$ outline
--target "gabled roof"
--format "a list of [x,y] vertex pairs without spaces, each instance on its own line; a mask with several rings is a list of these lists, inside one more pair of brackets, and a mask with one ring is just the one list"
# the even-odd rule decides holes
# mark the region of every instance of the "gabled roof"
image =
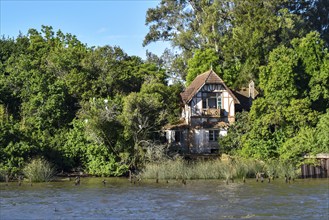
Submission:
[[235,103],[239,105],[239,101],[232,92],[226,85],[222,79],[212,70],[210,70],[206,72],[197,76],[192,82],[185,90],[185,91],[181,93],[181,97],[184,103],[189,103],[192,99],[202,87],[206,84],[222,84],[224,87],[233,98]]

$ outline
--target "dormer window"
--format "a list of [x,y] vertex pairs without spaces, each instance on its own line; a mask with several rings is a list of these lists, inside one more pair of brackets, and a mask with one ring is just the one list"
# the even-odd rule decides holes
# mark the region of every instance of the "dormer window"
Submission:
[[206,92],[202,93],[202,107],[205,109],[210,109],[208,108],[217,109],[221,109],[222,102],[221,99],[221,93],[215,93]]

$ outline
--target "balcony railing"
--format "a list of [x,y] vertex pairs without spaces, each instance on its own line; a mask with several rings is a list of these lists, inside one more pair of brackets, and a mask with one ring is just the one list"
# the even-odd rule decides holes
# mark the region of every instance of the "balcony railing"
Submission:
[[219,117],[224,116],[224,110],[222,109],[213,108],[209,108],[207,109],[203,109],[202,111],[202,115],[207,116]]

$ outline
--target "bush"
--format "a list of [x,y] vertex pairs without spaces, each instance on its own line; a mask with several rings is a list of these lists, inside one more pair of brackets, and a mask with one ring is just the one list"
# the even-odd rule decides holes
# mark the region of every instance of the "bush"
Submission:
[[44,159],[40,158],[36,159],[34,159],[28,164],[23,168],[23,172],[26,177],[32,182],[47,182],[51,180],[54,176],[56,172],[55,168],[54,167],[51,163]]

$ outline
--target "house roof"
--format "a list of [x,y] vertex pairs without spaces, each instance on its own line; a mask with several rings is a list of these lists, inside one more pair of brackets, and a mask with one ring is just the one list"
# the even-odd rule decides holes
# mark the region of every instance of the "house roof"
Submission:
[[196,125],[195,128],[200,129],[200,128],[211,129],[227,128],[229,127],[229,123],[222,121],[213,123],[205,122],[204,122],[200,125]]
[[189,128],[188,123],[187,125],[184,119],[181,119],[178,123],[174,124],[168,124],[163,127],[164,130],[174,130],[178,129],[177,130]]
[[[238,93],[243,96],[249,98],[249,87],[243,87],[239,90],[235,90],[234,92]],[[255,88],[254,90],[254,95],[256,98],[259,94],[259,93]]]
[[[237,90],[233,90],[234,95],[237,97],[240,102],[240,105],[236,107],[236,110],[245,110],[249,111],[251,106],[250,94],[249,87],[242,87],[241,89]],[[254,100],[259,94],[259,93],[254,87]]]
[[224,87],[229,93],[233,98],[236,104],[237,104],[241,103],[239,101],[229,88],[228,88],[224,82],[213,70],[210,70],[206,72],[197,76],[187,88],[181,93],[181,97],[184,103],[189,103],[199,90],[206,84],[222,84]]

